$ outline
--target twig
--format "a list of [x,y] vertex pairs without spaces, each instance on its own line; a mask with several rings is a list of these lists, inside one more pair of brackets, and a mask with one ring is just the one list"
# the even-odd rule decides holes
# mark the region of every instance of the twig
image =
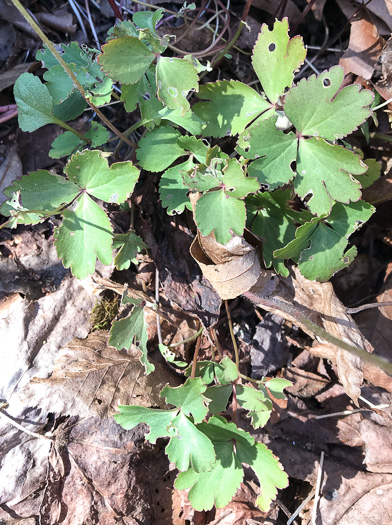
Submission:
[[347,308],[346,310],[348,314],[355,314],[364,310],[375,308],[377,308],[387,306],[392,306],[392,301],[387,301],[383,302],[371,303],[357,307],[353,308]]
[[104,123],[122,140],[134,149],[137,147],[135,143],[125,137],[90,100],[84,89],[71,69],[58,52],[53,44],[44,33],[35,21],[18,0],[10,0],[35,31],[61,65],[73,82],[87,103]]
[[323,467],[324,457],[324,453],[325,452],[321,451],[319,467],[317,478],[316,488],[315,493],[315,499],[313,508],[312,513],[312,525],[316,525],[317,511],[318,504],[319,500],[319,496],[321,485]]
[[199,336],[197,340],[194,355],[192,363],[191,374],[190,378],[191,377],[193,380],[195,377],[196,370],[198,355],[199,351],[201,342],[201,336]]
[[225,307],[228,319],[230,333],[233,345],[235,356],[235,362],[237,369],[238,373],[240,372],[239,369],[239,354],[237,345],[233,328],[231,316],[227,299],[223,302],[225,303]]
[[311,491],[311,492],[308,496],[301,504],[292,515],[289,520],[288,520],[286,525],[291,525],[294,521],[295,519],[306,505],[314,496],[314,491]]
[[167,345],[169,349],[192,341],[198,337],[203,333],[204,327],[202,326],[199,330],[198,332],[197,332],[193,335],[179,342]]
[[31,436],[39,439],[43,439],[51,441],[53,440],[48,436],[31,431],[19,424],[0,408],[0,415],[7,419],[8,422],[15,427]]
[[333,413],[316,416],[313,418],[318,420],[323,419],[342,416],[348,416],[357,413],[368,411],[370,411],[370,409],[355,409],[353,410],[347,410]]

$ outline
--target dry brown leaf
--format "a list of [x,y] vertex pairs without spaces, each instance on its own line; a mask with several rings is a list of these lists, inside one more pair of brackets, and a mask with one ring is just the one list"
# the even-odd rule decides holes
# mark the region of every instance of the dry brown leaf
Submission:
[[[294,268],[294,276],[280,280],[280,285],[272,298],[261,298],[253,287],[245,296],[265,309],[276,313],[300,327],[314,339],[314,333],[301,320],[305,318],[322,327],[330,334],[347,343],[359,347],[368,351],[372,351],[372,347],[359,330],[352,318],[346,313],[346,309],[335,294],[331,283],[320,283],[308,280],[301,275],[298,269]],[[333,345],[339,377],[348,395],[357,403],[363,378],[362,363],[360,359],[344,350]]]
[[362,15],[365,10],[370,11],[374,22],[380,35],[388,36],[389,37],[392,30],[392,4],[391,0],[373,0],[370,2],[366,2],[366,8],[363,7],[364,3],[362,0],[337,0],[338,5],[346,17],[350,19],[354,14],[358,14]]
[[211,283],[222,299],[232,299],[249,290],[257,281],[261,275],[272,275],[272,271],[261,270],[259,255],[256,248],[247,243],[243,237],[235,236],[231,239],[227,245],[223,246],[218,243],[210,236],[206,237],[198,236],[191,245],[191,254],[199,265],[204,275]]
[[351,28],[349,44],[348,48],[338,63],[344,68],[345,75],[352,73],[358,76],[362,76],[364,79],[368,80],[372,77],[375,65],[379,58],[385,41],[379,36],[376,28],[371,18],[367,12],[363,12],[360,18],[355,18],[351,23]]
[[40,405],[42,409],[58,414],[85,417],[96,415],[103,417],[111,415],[116,411],[118,404],[127,404],[147,406],[164,406],[163,398],[159,396],[159,392],[169,381],[171,385],[176,386],[180,384],[180,380],[165,367],[156,362],[156,369],[153,375],[145,375],[143,366],[139,360],[139,350],[136,348],[136,355],[131,356],[108,345],[108,332],[95,332],[90,334],[86,340],[75,339],[60,350],[57,357],[52,375],[47,378],[33,378],[30,388],[32,396],[40,396],[43,400],[48,399],[46,404],[44,400]]
[[[276,0],[252,0],[252,7],[255,8],[261,9],[265,11],[274,16],[276,16],[280,6]],[[292,0],[288,0],[285,4],[285,9],[283,15],[289,19],[290,25],[296,24],[299,20],[301,16],[301,12]]]

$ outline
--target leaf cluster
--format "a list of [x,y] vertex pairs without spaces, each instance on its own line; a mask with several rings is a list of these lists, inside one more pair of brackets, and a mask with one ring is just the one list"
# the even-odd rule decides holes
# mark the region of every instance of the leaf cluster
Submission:
[[[268,511],[271,502],[276,496],[278,488],[286,488],[288,479],[278,460],[266,446],[256,441],[251,435],[227,420],[219,414],[225,412],[230,397],[235,388],[238,404],[246,410],[254,428],[262,427],[268,421],[272,408],[269,391],[276,397],[284,398],[283,389],[291,384],[283,379],[274,379],[261,383],[259,389],[246,385],[236,384],[238,376],[237,366],[226,356],[219,364],[210,360],[197,363],[194,379],[190,376],[182,386],[174,388],[167,386],[160,392],[168,405],[173,405],[173,409],[161,410],[136,406],[120,406],[115,418],[117,422],[126,429],[132,429],[140,423],[145,423],[151,428],[146,437],[153,444],[159,438],[170,438],[165,450],[170,461],[174,463],[179,471],[175,484],[177,489],[190,489],[189,498],[192,505],[196,510],[208,510],[215,506],[221,508],[228,504],[235,494],[244,476],[243,465],[248,465],[253,469],[260,483],[260,494],[256,502],[262,511]],[[185,375],[192,373],[189,367]]]

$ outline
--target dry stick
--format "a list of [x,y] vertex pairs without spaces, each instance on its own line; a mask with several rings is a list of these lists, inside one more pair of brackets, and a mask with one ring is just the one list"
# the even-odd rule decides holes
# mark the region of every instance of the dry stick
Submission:
[[292,515],[290,519],[287,521],[286,525],[291,525],[294,521],[301,511],[306,505],[314,496],[314,491],[312,491],[308,496],[301,504]]
[[201,335],[200,335],[197,340],[194,354],[191,371],[191,379],[193,379],[195,378],[196,368],[198,356],[199,351],[201,342]]
[[361,359],[377,366],[389,375],[392,375],[392,363],[382,357],[369,353],[362,349],[342,341],[325,330],[307,318],[295,307],[281,300],[272,298],[261,298],[249,292],[245,292],[243,295],[253,303],[263,308],[263,306],[269,309],[275,309],[279,315],[279,310],[291,316],[295,322],[301,323],[313,333],[314,335],[319,337],[339,348],[343,349]]
[[31,431],[19,424],[0,408],[0,415],[7,419],[8,422],[15,427],[24,432],[35,438],[44,439],[52,441],[52,439],[48,436]]
[[233,344],[235,356],[235,362],[237,369],[238,373],[240,373],[239,366],[239,354],[232,323],[231,316],[227,300],[225,300],[225,307],[228,319],[230,333]]
[[392,306],[392,301],[386,301],[384,302],[370,303],[358,307],[352,308],[347,308],[346,310],[348,314],[355,314],[368,309],[384,307],[388,306]]
[[[156,269],[155,276],[155,300],[157,305],[159,305],[159,273],[158,269]],[[160,317],[159,313],[156,314],[157,332],[158,340],[159,344],[163,344],[161,329],[160,322]]]
[[215,343],[216,348],[218,353],[219,359],[222,359],[222,352],[219,341],[218,340],[215,328],[211,328],[210,331],[212,338]]
[[47,37],[34,20],[18,0],[11,0],[14,6],[15,6],[25,19],[35,31],[61,65],[73,82],[87,103],[97,115],[106,125],[110,129],[122,140],[135,150],[137,146],[135,143],[125,137],[105,116],[89,99],[86,95],[86,93],[83,87],[80,83],[75,75],[61,56],[56,49],[54,45]]
[[319,467],[316,486],[315,499],[313,508],[312,513],[312,525],[316,525],[317,511],[319,496],[321,485],[323,467],[324,457],[324,453],[325,452],[321,451]]

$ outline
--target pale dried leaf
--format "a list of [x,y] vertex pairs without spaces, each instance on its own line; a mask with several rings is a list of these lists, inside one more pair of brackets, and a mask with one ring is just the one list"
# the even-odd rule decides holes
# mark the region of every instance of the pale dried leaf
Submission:
[[[135,348],[134,355],[130,356],[125,352],[120,352],[108,344],[108,332],[95,332],[90,334],[86,340],[75,339],[60,350],[57,357],[52,375],[47,378],[33,378],[30,388],[34,396],[38,396],[42,399],[40,407],[49,411],[64,415],[77,415],[82,418],[94,415],[105,417],[113,414],[119,405],[164,406],[163,398],[158,395],[160,391],[168,382],[175,387],[180,382],[162,365],[156,364],[157,372],[152,376],[145,376],[143,367],[139,360],[139,350]],[[46,404],[45,398],[50,398]]]
[[355,18],[351,23],[351,28],[349,44],[348,48],[338,63],[344,68],[345,75],[352,73],[362,77],[368,81],[373,75],[375,65],[379,58],[385,41],[379,36],[376,28],[370,16],[365,11],[360,18]]
[[[370,2],[366,3],[366,9],[372,13],[374,22],[380,35],[389,35],[392,30],[392,5],[391,0],[373,0]],[[350,19],[355,13],[362,12],[364,5],[362,0],[337,0],[338,5],[346,17]]]
[[[250,245],[243,239],[237,243],[235,237],[229,242],[235,244],[238,249],[238,255],[229,250],[224,254],[220,248],[219,255],[219,259],[225,261],[219,264],[214,264],[207,256],[200,245],[198,237],[195,239],[191,247],[191,254],[199,265],[204,275],[211,283],[222,299],[232,299],[240,295],[251,288],[257,281],[261,272],[260,260],[256,249]],[[208,250],[210,254],[212,250],[212,242],[209,238],[208,245]],[[272,274],[272,272],[267,271],[263,271],[263,274]],[[219,244],[215,240],[216,247]]]

